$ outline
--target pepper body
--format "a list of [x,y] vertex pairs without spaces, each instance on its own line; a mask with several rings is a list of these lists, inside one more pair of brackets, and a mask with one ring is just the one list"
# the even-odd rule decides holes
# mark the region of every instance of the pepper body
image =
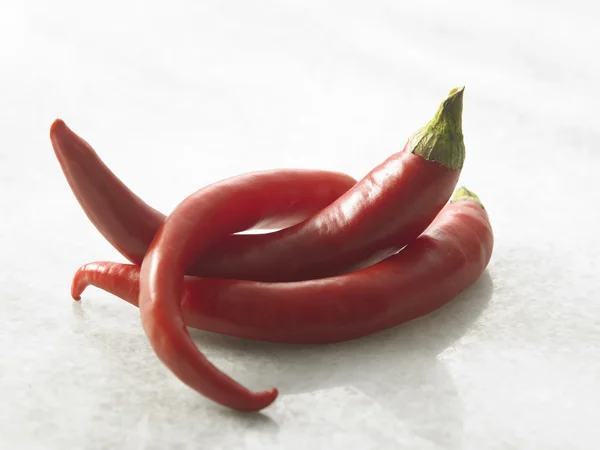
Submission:
[[[459,177],[465,155],[461,129],[462,89],[453,89],[432,120],[410,138],[402,151],[395,153],[329,205],[299,223],[269,235],[253,236],[232,236],[239,232],[291,218],[295,209],[289,202],[292,184],[279,170],[246,174],[209,185],[186,198],[159,224],[140,265],[138,298],[142,325],[157,356],[181,381],[213,401],[240,411],[255,411],[267,407],[278,396],[276,389],[253,393],[215,367],[205,358],[188,335],[187,325],[249,338],[286,342],[321,343],[351,339],[385,329],[438,308],[474,281],[488,263],[493,240],[486,213],[469,195],[444,208]],[[70,182],[78,191],[81,203],[89,207],[102,233],[104,223],[122,225],[118,238],[128,243],[126,235],[129,230],[127,220],[104,221],[93,210],[111,214],[111,207],[103,211],[94,202],[98,191]],[[128,269],[103,266],[96,274],[99,281],[104,274],[117,273],[125,281],[119,289],[124,296],[136,297],[135,272]],[[131,254],[138,262],[145,248],[140,238]],[[150,234],[149,222],[163,219],[154,211],[141,226]],[[76,298],[86,282],[76,278],[71,290]],[[62,150],[59,140],[52,138],[58,155]],[[63,169],[68,179],[72,172],[65,163]],[[136,206],[144,209],[144,203],[137,197]],[[72,177],[83,183],[86,177],[79,175]],[[204,278],[185,277],[191,273]]]
[[[184,289],[185,269],[218,236],[230,234],[259,221],[265,212],[246,206],[257,202],[277,182],[264,175],[247,186],[241,176],[234,185],[212,185],[189,197],[178,206],[160,228],[142,264],[139,277],[139,303],[142,325],[157,356],[181,381],[217,403],[242,411],[255,411],[266,407],[277,397],[277,390],[252,392],[221,372],[206,359],[189,336],[186,326],[190,325],[243,337],[284,342],[322,343],[355,338],[387,328],[427,313],[441,306],[478,278],[489,260],[493,243],[491,228],[484,209],[472,200],[461,200],[446,207],[425,233],[395,256],[363,270],[331,278],[291,283],[266,283],[238,280],[188,280]],[[135,284],[134,277],[128,276],[129,284]],[[74,295],[81,288],[73,288]]]
[[[446,303],[477,280],[489,262],[493,248],[493,233],[487,213],[475,200],[467,198],[447,205],[427,230],[399,253],[373,266],[356,272],[319,280],[288,283],[265,283],[249,281],[185,277],[180,306],[186,326],[227,335],[270,342],[302,344],[325,344],[357,338],[383,330],[432,312]],[[137,306],[139,294],[139,266],[106,262],[97,262],[82,266],[75,275],[72,287],[73,298],[78,298],[88,284],[103,289]]]
[[[461,126],[462,90],[452,90],[430,122],[415,133],[408,141],[403,150],[391,156],[351,187],[352,180],[321,174],[304,175],[307,180],[301,184],[298,171],[272,171],[263,173],[272,179],[279,176],[278,185],[259,195],[247,196],[240,190],[233,194],[241,196],[243,203],[231,198],[218,204],[236,217],[234,209],[262,211],[256,221],[246,221],[245,228],[234,226],[236,232],[288,219],[305,217],[325,200],[333,202],[301,222],[273,233],[257,235],[220,236],[185,266],[186,274],[201,276],[262,281],[292,281],[322,278],[355,270],[375,263],[395,253],[424,231],[450,197],[460,175],[464,158],[464,146]],[[127,189],[99,160],[89,145],[69,130],[61,121],[56,121],[51,132],[53,145],[64,172],[81,205],[101,233],[132,262],[139,264],[163,217]],[[261,172],[232,178],[216,183],[226,196],[227,186],[250,188],[249,177],[253,177],[258,186]],[[315,177],[327,178],[334,187],[323,190],[316,183]],[[220,193],[213,195],[202,189],[205,202],[219,202]],[[304,209],[299,206],[298,199],[310,199]],[[224,227],[228,221],[226,213],[221,215]],[[93,174],[94,166],[100,170]]]
[[[112,246],[131,262],[140,265],[158,229],[165,219],[165,215],[150,206],[134,193],[112,172],[88,143],[68,128],[62,120],[56,120],[52,125],[50,133],[52,145],[64,175],[78,202],[90,221]],[[289,227],[300,222],[326,207],[356,184],[356,180],[345,173],[320,170],[296,169],[277,169],[280,182],[276,191],[272,191],[267,204],[271,209],[271,213],[260,222],[252,225],[251,229],[275,229]],[[243,236],[227,236],[224,242],[233,247],[243,240]]]
[[370,172],[353,187],[327,207],[299,224],[273,233],[258,235],[241,235],[239,240],[220,243],[199,258],[188,273],[200,276],[275,282],[316,279],[348,272],[373,264],[397,252],[409,242],[421,234],[447,202],[455,187],[460,173],[459,169],[451,170],[440,164],[428,161],[412,153],[410,141],[401,152],[394,154]]

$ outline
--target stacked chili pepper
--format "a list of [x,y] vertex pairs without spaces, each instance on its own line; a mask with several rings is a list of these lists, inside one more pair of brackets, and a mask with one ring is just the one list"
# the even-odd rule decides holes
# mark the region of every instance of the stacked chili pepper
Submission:
[[[418,317],[439,308],[477,280],[489,262],[493,246],[493,235],[488,216],[477,196],[463,187],[455,191],[465,157],[462,129],[463,88],[451,90],[430,122],[410,137],[402,150],[390,156],[358,182],[344,173],[313,170],[275,170],[243,174],[206,186],[186,198],[167,217],[147,204],[115,176],[88,144],[58,119],[52,125],[50,135],[54,151],[75,197],[94,226],[131,264],[93,262],[80,267],[73,279],[72,295],[77,301],[88,284],[105,290],[140,308],[143,329],[158,357],[181,381],[216,402],[241,411],[259,411],[277,398],[277,389],[253,393],[217,369],[202,355],[188,334],[186,326],[238,337],[275,342],[321,344],[358,338]],[[234,234],[252,228],[280,229],[266,234]]]

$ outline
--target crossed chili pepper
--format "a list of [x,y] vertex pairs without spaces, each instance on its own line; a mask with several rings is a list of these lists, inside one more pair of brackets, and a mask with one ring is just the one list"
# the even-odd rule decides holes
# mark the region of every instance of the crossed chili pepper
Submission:
[[[217,369],[198,351],[185,326],[252,339],[294,343],[326,343],[358,338],[399,324],[438,309],[479,278],[491,258],[493,238],[489,217],[476,195],[465,188],[458,189],[448,204],[460,176],[465,155],[461,124],[463,88],[452,90],[430,122],[410,137],[402,150],[390,156],[358,182],[343,173],[309,170],[274,170],[244,174],[206,186],[183,200],[167,217],[144,202],[110,171],[89,144],[58,120],[51,126],[51,141],[65,177],[85,213],[102,235],[133,264],[98,262],[83,265],[74,276],[71,294],[76,300],[90,283],[140,307],[142,325],[158,357],[181,381],[216,402],[241,411],[258,411],[275,401],[277,389],[253,393]],[[276,232],[254,235],[234,234],[253,228],[282,228]]]

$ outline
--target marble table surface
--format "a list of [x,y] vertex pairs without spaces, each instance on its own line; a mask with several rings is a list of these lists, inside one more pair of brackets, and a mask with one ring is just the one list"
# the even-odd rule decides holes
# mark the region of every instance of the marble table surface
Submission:
[[[420,2],[370,1],[171,1],[90,2],[33,0],[0,2],[0,205],[0,448],[21,449],[385,449],[599,449],[600,359],[599,237],[600,101],[600,59],[595,56],[600,39],[594,3],[579,1]],[[464,132],[468,156],[460,182],[478,193],[490,212],[497,240],[489,268],[477,283],[441,310],[399,327],[360,340],[321,347],[263,344],[196,331],[192,336],[212,362],[251,388],[279,387],[282,396],[261,414],[243,415],[219,407],[186,388],[157,361],[142,330],[137,309],[97,289],[88,290],[79,304],[69,298],[70,279],[78,265],[94,260],[124,260],[88,222],[67,186],[50,146],[47,130],[57,116],[93,144],[106,163],[134,190],[155,207],[167,213],[183,198],[205,184],[239,173],[279,167],[319,168],[344,171],[358,178],[402,146],[409,135],[429,118],[450,87],[465,85]]]

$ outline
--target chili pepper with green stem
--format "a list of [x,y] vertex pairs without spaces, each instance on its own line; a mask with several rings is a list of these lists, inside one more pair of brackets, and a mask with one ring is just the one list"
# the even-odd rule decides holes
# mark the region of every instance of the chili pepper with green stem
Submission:
[[[330,205],[300,223],[277,232],[259,235],[220,236],[212,242],[207,242],[202,255],[196,255],[194,263],[186,267],[186,273],[195,275],[263,281],[289,281],[320,278],[343,273],[365,267],[395,253],[420,234],[429,224],[447,201],[456,185],[464,160],[464,147],[461,122],[463,89],[453,89],[440,107],[433,119],[410,138],[402,151],[392,155]],[[102,207],[96,219],[126,224],[128,220],[114,216],[115,209]],[[242,181],[248,178],[235,177],[215,185],[237,185],[243,199]],[[82,198],[96,189],[89,187],[80,191]],[[138,244],[136,252],[138,261],[144,246]],[[152,232],[148,230],[142,242],[146,241]],[[87,203],[92,211],[96,200]],[[270,201],[263,194],[258,201]],[[254,200],[245,198],[246,206]],[[126,231],[124,241],[131,239]],[[266,214],[263,205],[257,208]],[[249,222],[247,226],[253,226],[257,222]],[[80,176],[81,183],[88,179]],[[273,187],[270,194],[278,189]],[[266,215],[257,220],[267,219]]]
[[[187,331],[181,309],[180,299],[183,292],[183,282],[186,269],[196,257],[208,248],[212,240],[244,229],[261,219],[260,199],[276,185],[277,180],[264,176],[249,180],[239,176],[234,183],[230,181],[209,186],[193,194],[180,203],[167,218],[157,233],[141,266],[139,304],[142,325],[157,356],[181,381],[214,401],[238,410],[249,411],[259,410],[269,405],[277,395],[275,390],[258,393],[251,392],[215,368],[198,350]],[[368,277],[369,283],[364,284],[376,297],[384,283],[377,282],[377,278]],[[416,277],[417,282],[428,282],[429,288],[436,292],[436,286],[443,286],[438,280]],[[345,301],[334,305],[338,311],[337,315],[344,324],[343,313],[349,304]],[[415,264],[418,269],[429,274],[432,270],[424,270],[429,264]],[[445,284],[447,288],[459,283],[459,279],[452,279]],[[465,250],[459,247],[455,257],[459,258]],[[359,323],[370,324],[363,316]],[[403,254],[414,260],[410,251]],[[426,258],[431,254],[426,245]],[[368,308],[361,312],[361,316],[369,312]],[[293,284],[290,288],[290,296],[294,291]],[[307,323],[313,323],[313,319],[309,317]],[[415,285],[409,285],[409,289],[415,289]],[[446,271],[452,270],[445,266]]]
[[[429,313],[445,304],[478,279],[489,262],[493,248],[493,233],[488,216],[476,195],[462,187],[456,193],[451,203],[445,207],[426,231],[399,253],[371,267],[352,273],[329,278],[289,283],[265,283],[250,281],[200,278],[188,276],[184,279],[181,308],[186,326],[236,337],[279,343],[308,344],[322,344],[338,342],[361,337]],[[72,286],[72,295],[77,301],[87,286],[92,285],[119,297],[138,307],[139,266],[109,262],[94,262],[82,266],[75,274]]]

